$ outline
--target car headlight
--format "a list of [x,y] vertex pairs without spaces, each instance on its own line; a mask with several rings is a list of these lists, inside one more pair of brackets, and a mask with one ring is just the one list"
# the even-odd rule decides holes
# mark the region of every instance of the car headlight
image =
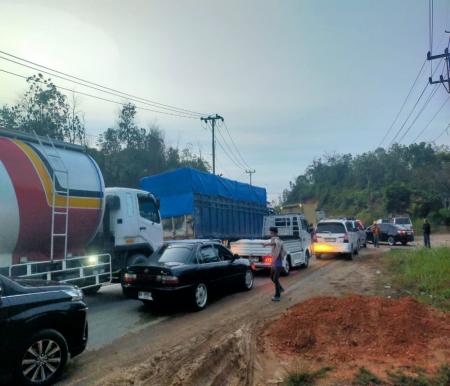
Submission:
[[69,296],[71,297],[71,301],[76,302],[74,301],[79,301],[83,300],[83,295],[82,290],[78,289],[80,288],[73,288],[65,289],[64,292],[65,293]]

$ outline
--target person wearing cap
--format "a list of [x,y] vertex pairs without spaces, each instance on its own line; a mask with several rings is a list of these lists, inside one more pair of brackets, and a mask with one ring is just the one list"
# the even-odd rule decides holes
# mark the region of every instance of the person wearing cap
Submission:
[[283,261],[284,253],[283,244],[282,240],[278,236],[278,229],[275,227],[270,227],[270,234],[271,238],[269,242],[262,243],[263,246],[270,246],[272,250],[271,252],[272,258],[271,271],[270,276],[275,286],[275,294],[272,298],[272,301],[280,301],[281,294],[284,290],[279,281],[281,271],[283,267]]

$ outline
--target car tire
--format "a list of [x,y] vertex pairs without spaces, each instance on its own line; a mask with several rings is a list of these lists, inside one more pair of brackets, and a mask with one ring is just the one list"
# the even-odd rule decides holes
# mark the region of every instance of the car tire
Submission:
[[305,256],[305,263],[304,263],[300,266],[303,268],[308,268],[309,266],[310,255],[309,251],[306,251]]
[[253,288],[254,280],[254,275],[252,270],[251,269],[247,269],[244,275],[243,281],[242,282],[242,286],[241,286],[243,290],[248,291],[252,289]]
[[390,236],[389,235],[387,242],[388,240],[388,244],[391,246],[395,246],[396,243],[394,237]]
[[206,306],[208,301],[208,289],[205,283],[198,283],[194,288],[192,294],[192,302],[194,309],[194,310],[199,311],[203,310]]
[[68,346],[65,337],[57,331],[52,329],[46,329],[38,332],[28,339],[21,349],[15,367],[15,373],[18,380],[21,384],[29,386],[45,386],[55,383],[61,375],[68,358]]

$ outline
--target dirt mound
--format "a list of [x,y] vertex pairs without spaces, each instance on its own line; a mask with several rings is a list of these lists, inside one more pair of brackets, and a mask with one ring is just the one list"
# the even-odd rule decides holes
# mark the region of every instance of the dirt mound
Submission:
[[297,354],[304,358],[326,363],[357,362],[387,363],[405,366],[422,365],[430,369],[450,359],[450,314],[442,313],[411,298],[391,299],[353,295],[344,298],[326,297],[314,298],[294,306],[275,322],[271,324],[265,336],[274,350],[286,354]]

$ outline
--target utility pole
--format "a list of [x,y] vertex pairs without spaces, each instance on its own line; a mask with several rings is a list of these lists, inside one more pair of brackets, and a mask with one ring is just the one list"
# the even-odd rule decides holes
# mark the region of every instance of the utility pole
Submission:
[[201,117],[200,119],[206,123],[211,122],[212,132],[212,158],[213,174],[215,174],[215,126],[216,120],[221,120],[223,123],[224,119],[221,115],[216,114],[215,115],[211,115],[207,117]]
[[[445,48],[445,49],[443,54],[436,55],[432,55],[431,51],[427,53],[427,60],[431,61],[436,59],[445,58],[445,68],[446,66],[445,78],[442,74],[439,76],[439,80],[433,80],[431,75],[429,78],[429,83],[432,84],[436,84],[440,83],[443,84],[444,88],[446,89],[447,93],[450,93],[450,60],[449,47]],[[449,30],[445,32],[449,33]]]
[[246,170],[245,173],[249,174],[250,184],[251,186],[252,184],[252,174],[254,174],[256,172],[254,168],[253,170]]

